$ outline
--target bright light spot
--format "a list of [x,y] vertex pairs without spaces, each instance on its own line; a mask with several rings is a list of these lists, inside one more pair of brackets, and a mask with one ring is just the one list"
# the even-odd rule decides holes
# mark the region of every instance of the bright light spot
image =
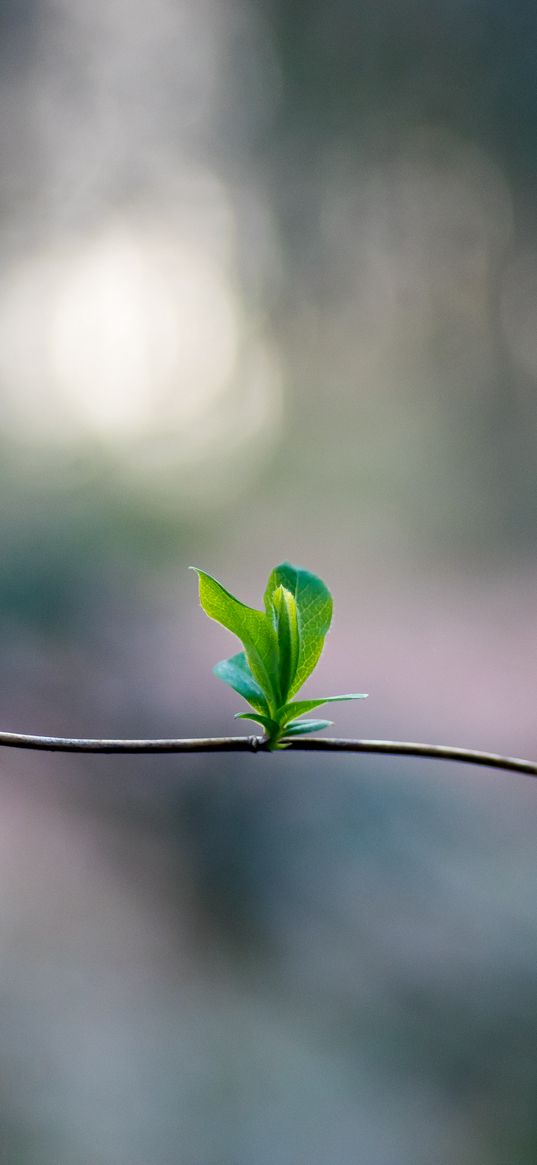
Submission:
[[[266,337],[246,315],[236,290],[231,247],[215,246],[207,232],[182,230],[171,224],[165,229],[153,219],[144,224],[114,223],[91,238],[49,251],[17,267],[0,285],[0,427],[9,438],[43,453],[98,447],[131,479],[151,478],[159,492],[180,481],[188,496],[207,495],[229,477],[235,487],[242,479],[234,455],[257,438],[256,457],[270,444],[280,419],[280,383],[275,358]],[[254,469],[257,459],[241,458]]]
[[[236,364],[239,335],[238,306],[222,271],[202,253],[183,241],[138,236],[116,229],[64,254],[45,256],[19,271],[0,304],[1,368],[5,384],[8,426],[22,429],[28,438],[50,440],[54,432],[61,438],[94,435],[106,441],[128,440],[164,418],[175,426],[195,424],[226,389]],[[28,393],[34,405],[27,408]]]

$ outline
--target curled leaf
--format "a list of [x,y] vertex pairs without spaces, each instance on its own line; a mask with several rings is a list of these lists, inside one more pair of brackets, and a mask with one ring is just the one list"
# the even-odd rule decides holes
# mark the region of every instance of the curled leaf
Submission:
[[263,691],[254,678],[244,652],[240,652],[234,656],[219,662],[213,668],[213,673],[246,699],[256,711],[264,714],[268,713],[267,701]]
[[282,735],[286,738],[305,734],[310,732],[319,731],[331,725],[334,722],[327,720],[304,719],[306,720],[295,720],[290,722],[286,727]]
[[298,628],[298,659],[292,682],[287,695],[293,696],[302,686],[317,664],[323,648],[325,638],[331,623],[333,603],[329,590],[319,578],[310,572],[284,562],[274,569],[270,575],[265,594],[265,607],[269,615],[274,613],[274,594],[281,585],[295,598]]

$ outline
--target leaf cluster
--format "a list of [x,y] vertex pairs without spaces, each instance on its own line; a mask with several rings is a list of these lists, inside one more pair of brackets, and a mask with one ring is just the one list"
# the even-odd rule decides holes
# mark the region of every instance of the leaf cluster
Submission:
[[210,575],[197,568],[201,606],[207,615],[236,635],[243,644],[243,651],[216,664],[213,672],[249,702],[253,712],[236,714],[236,718],[250,719],[263,727],[271,748],[285,747],[285,741],[295,736],[323,729],[333,721],[303,718],[304,714],[326,703],[366,698],[362,693],[303,700],[293,700],[318,662],[331,621],[333,605],[329,590],[316,575],[285,562],[272,571],[264,594],[264,611],[244,605]]

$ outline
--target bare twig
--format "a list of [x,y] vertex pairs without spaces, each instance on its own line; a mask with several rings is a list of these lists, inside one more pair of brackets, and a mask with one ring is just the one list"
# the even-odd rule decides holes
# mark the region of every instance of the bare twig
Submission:
[[[87,739],[52,737],[0,732],[0,746],[50,751],[116,754],[254,752],[268,752],[268,741],[263,737],[255,736],[178,739]],[[326,738],[295,739],[286,746],[289,751],[348,752],[418,757],[485,766],[537,776],[537,762],[492,753],[448,746],[409,742]]]
[[0,732],[0,746],[49,751],[103,753],[193,753],[241,751],[254,752],[265,749],[264,739],[258,736],[172,739],[86,739],[39,736]]

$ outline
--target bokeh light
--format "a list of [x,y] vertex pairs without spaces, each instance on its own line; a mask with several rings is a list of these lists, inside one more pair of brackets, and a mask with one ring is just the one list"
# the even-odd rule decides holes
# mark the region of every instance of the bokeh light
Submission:
[[[229,237],[222,241],[227,263],[208,244],[207,238],[195,236],[195,222],[165,223],[155,215],[145,220],[122,218],[89,237],[57,243],[46,252],[27,259],[6,272],[0,292],[0,375],[3,386],[2,430],[5,438],[30,448],[32,457],[53,452],[54,459],[74,449],[101,448],[122,472],[141,473],[149,465],[157,493],[182,479],[191,501],[203,469],[203,491],[230,472],[229,459],[255,440],[258,458],[267,453],[281,422],[281,380],[269,337],[242,301],[230,259],[233,255],[233,218],[228,212]],[[233,467],[234,489],[244,480]],[[242,464],[246,473],[250,459],[246,455]]]

